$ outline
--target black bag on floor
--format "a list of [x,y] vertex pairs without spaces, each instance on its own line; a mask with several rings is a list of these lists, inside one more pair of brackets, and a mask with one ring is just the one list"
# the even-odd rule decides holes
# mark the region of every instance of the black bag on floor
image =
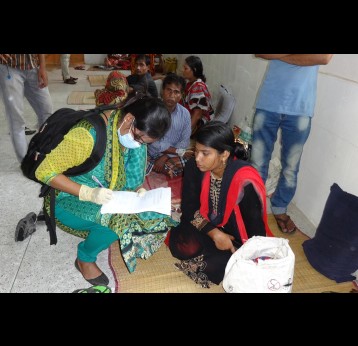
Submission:
[[96,141],[90,157],[80,165],[70,168],[62,174],[69,176],[79,175],[89,171],[97,165],[103,156],[106,148],[106,126],[104,120],[100,115],[103,111],[120,108],[118,104],[116,105],[106,105],[88,110],[76,110],[68,108],[62,108],[53,113],[41,126],[38,133],[34,135],[29,144],[27,153],[21,163],[21,169],[24,176],[42,185],[39,197],[46,197],[50,192],[50,214],[49,216],[44,206],[43,210],[45,220],[50,236],[50,245],[57,243],[55,216],[55,189],[37,180],[35,174],[37,168],[49,153],[60,143],[71,128],[80,121],[85,119],[93,125],[96,132]]

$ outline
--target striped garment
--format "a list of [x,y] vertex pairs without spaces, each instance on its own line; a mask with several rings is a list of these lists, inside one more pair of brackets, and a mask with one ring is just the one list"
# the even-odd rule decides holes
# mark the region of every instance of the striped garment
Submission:
[[40,67],[39,66],[39,59],[38,54],[0,54],[0,63],[7,66],[12,68],[16,68],[22,70],[29,70]]
[[194,109],[200,109],[203,111],[202,115],[207,121],[211,121],[211,116],[214,112],[211,103],[211,95],[206,84],[200,79],[193,82],[187,82],[185,90],[185,98],[183,99],[184,105],[190,112]]

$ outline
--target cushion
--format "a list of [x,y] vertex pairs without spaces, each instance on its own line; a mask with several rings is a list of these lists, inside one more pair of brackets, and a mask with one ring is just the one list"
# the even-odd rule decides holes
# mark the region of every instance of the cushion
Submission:
[[350,274],[355,272],[358,268],[358,197],[343,191],[335,182],[331,187],[330,195],[327,200],[321,220],[319,224],[314,238],[308,240],[303,243],[303,248],[307,258],[310,263],[317,271],[338,283],[347,281],[351,281],[356,278]]
[[229,92],[227,88],[222,85],[220,85],[219,92],[220,96],[219,97],[218,103],[217,103],[213,120],[222,121],[220,122],[228,123],[229,120],[232,114],[235,107],[236,101],[233,95]]

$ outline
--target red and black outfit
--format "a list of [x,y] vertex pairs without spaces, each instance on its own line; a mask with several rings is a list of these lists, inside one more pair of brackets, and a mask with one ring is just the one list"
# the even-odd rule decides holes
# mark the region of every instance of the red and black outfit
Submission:
[[203,287],[209,287],[211,282],[218,284],[223,280],[226,265],[232,253],[228,250],[224,251],[217,249],[214,242],[207,234],[212,229],[217,228],[235,237],[234,246],[238,249],[249,237],[258,236],[272,235],[267,223],[265,186],[257,171],[248,162],[229,158],[222,179],[214,179],[209,172],[202,173],[197,167],[194,159],[188,161],[185,168],[181,203],[182,215],[180,224],[170,231],[169,247],[173,256],[181,260],[176,266]]

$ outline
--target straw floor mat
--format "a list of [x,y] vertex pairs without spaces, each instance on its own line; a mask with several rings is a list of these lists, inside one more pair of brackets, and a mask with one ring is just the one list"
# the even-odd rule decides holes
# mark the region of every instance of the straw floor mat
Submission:
[[87,70],[88,71],[113,71],[113,69],[107,68],[109,69],[105,68],[105,66],[103,65],[99,65],[104,67],[102,67],[102,68],[94,66],[90,66]]
[[88,75],[88,79],[91,87],[105,86],[107,80],[108,74],[104,75]]
[[72,91],[68,97],[67,102],[67,104],[72,105],[83,105],[81,104],[95,105],[95,99],[94,92],[92,91]]
[[[123,70],[115,68],[116,69],[107,68],[103,65],[94,65],[96,66],[91,66],[86,70],[89,71],[97,71],[108,72],[108,73],[115,70],[118,71],[119,71],[126,76],[127,76],[131,74],[131,70]],[[100,67],[95,67],[97,66],[102,66]]]
[[[153,256],[146,260],[138,259],[136,272],[129,274],[122,258],[120,254],[118,242],[115,242],[110,249],[109,257],[116,281],[116,292],[123,293],[225,293],[221,285],[214,285],[209,289],[201,288],[192,281],[183,273],[174,267],[174,263],[180,262],[173,257],[165,244]],[[308,237],[297,230],[294,235],[286,235],[280,232],[272,215],[268,215],[269,224],[271,229],[275,236],[282,237],[289,239],[289,244],[295,254],[295,267],[292,293],[318,293],[327,291],[342,292],[348,293],[353,287],[352,281],[338,284],[334,281],[327,278],[318,272],[309,264],[303,251],[302,244]]]

